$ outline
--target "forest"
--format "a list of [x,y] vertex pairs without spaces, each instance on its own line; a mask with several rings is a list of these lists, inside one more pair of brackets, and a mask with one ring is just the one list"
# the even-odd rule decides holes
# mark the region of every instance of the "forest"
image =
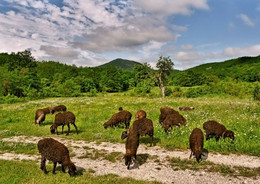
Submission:
[[[107,65],[100,67],[78,67],[74,65],[68,65],[60,63],[56,61],[37,61],[28,49],[20,52],[8,54],[9,53],[0,53],[0,103],[11,103],[17,101],[23,101],[27,99],[36,99],[50,97],[65,97],[88,96],[95,96],[100,93],[126,92],[129,91],[133,95],[140,95],[153,96],[152,89],[158,87],[159,84],[157,79],[158,71],[154,69],[147,63],[141,64],[136,64],[131,70],[120,68],[114,65]],[[218,95],[219,96],[233,96],[241,98],[252,98],[255,100],[260,100],[260,56],[255,57],[243,57],[222,62],[205,64],[189,69],[181,71],[175,70],[171,71],[164,82],[166,87],[165,91],[166,96],[194,98],[194,97]],[[125,60],[121,60],[121,65]]]

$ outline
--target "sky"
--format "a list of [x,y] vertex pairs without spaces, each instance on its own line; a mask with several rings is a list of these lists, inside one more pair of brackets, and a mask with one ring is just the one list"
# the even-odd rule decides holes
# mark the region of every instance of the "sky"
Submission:
[[7,53],[23,51],[27,48],[38,61],[56,61],[70,65],[94,67],[106,63],[117,58],[127,59],[150,64],[154,69],[160,56],[170,57],[174,64],[175,69],[183,70],[206,63],[218,62],[243,56],[260,56],[260,0],[156,0],[0,0],[0,53],[7,52]]

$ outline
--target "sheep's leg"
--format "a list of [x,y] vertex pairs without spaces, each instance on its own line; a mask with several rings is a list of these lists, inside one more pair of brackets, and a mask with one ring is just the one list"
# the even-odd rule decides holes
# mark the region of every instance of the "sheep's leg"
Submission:
[[218,141],[219,141],[220,136],[215,136],[217,142]]
[[65,172],[65,169],[63,165],[62,166],[62,172],[66,173]]
[[46,159],[43,155],[41,158],[41,165],[40,169],[44,171],[45,175],[46,174],[48,173],[46,169]]
[[209,140],[209,135],[210,134],[206,133],[206,140]]
[[151,146],[152,148],[153,142],[153,136],[151,136],[150,148]]
[[62,133],[63,135],[63,130],[65,125],[64,123],[62,126]]
[[70,125],[68,124],[67,123],[68,129],[66,136],[69,135],[70,131]]
[[74,122],[73,124],[76,130],[76,131],[78,135],[78,130],[76,125],[75,124]]
[[190,160],[192,156],[192,150],[189,158]]
[[52,173],[55,174],[57,174],[55,172],[57,164],[57,162],[52,163],[54,164]]

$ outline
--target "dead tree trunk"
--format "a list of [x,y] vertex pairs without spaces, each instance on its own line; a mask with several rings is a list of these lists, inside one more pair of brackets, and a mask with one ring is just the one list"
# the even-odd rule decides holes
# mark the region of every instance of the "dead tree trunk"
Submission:
[[165,98],[165,89],[162,79],[162,72],[159,72],[158,76],[159,86],[160,88],[162,93],[162,97]]

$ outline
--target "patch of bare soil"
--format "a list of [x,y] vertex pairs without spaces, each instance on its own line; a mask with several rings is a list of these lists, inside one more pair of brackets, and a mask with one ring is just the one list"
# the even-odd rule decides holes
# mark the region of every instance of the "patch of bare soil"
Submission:
[[[107,160],[103,159],[79,158],[87,153],[87,148],[102,151],[106,151],[107,153],[118,152],[125,153],[125,145],[120,143],[112,143],[104,142],[100,144],[96,144],[95,142],[90,142],[69,140],[60,138],[54,138],[63,143],[70,148],[75,155],[72,160],[79,169],[94,170],[96,175],[115,174],[121,177],[131,177],[137,179],[148,180],[150,181],[155,180],[164,183],[214,183],[218,184],[219,183],[248,183],[252,184],[260,183],[260,178],[258,175],[256,178],[238,177],[224,176],[215,172],[198,171],[184,170],[173,170],[168,161],[167,162],[167,157],[174,157],[182,159],[188,159],[190,154],[190,150],[184,151],[168,151],[157,146],[151,147],[147,147],[144,145],[140,145],[138,149],[138,153],[137,157],[141,155],[149,155],[149,157],[142,163],[138,165],[133,165],[129,171],[124,164],[124,160],[118,160],[115,162],[111,162]],[[260,167],[260,158],[258,157],[243,155],[234,155],[236,154],[225,155],[209,153],[206,159],[216,164],[221,164],[233,167],[234,166],[238,166],[250,168],[256,168]],[[30,156],[19,154],[9,153],[0,154],[0,159],[12,160],[17,159],[22,159],[35,160],[40,158],[40,155],[34,156]],[[36,143],[43,138],[37,137],[33,137],[17,136],[19,137],[4,138],[3,141],[10,142]],[[149,159],[153,157],[157,159]]]

